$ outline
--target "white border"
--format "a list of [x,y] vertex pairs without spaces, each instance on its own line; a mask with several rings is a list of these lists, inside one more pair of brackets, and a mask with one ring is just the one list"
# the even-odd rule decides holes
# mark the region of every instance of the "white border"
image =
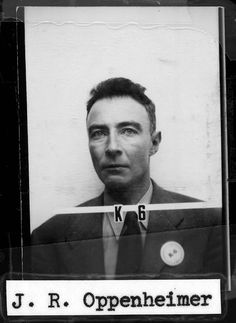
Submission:
[[[217,205],[215,203],[203,202],[192,202],[188,203],[172,203],[150,204],[145,204],[145,210],[147,211],[164,210],[179,210],[184,209],[182,210],[191,209],[195,209],[218,208],[222,208],[221,204]],[[112,206],[94,206],[82,207],[60,208],[56,209],[53,211],[53,215],[58,214],[74,214],[93,213],[114,212],[114,205],[110,205]],[[131,211],[137,211],[138,207],[138,205],[123,205],[122,207],[122,211],[126,212]]]

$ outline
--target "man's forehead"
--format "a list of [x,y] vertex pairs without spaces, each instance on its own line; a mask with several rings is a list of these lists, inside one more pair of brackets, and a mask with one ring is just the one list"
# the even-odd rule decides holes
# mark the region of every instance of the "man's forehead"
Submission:
[[149,120],[147,112],[144,106],[130,97],[115,97],[113,98],[106,98],[96,101],[92,107],[88,115],[87,120],[87,124],[88,126],[94,123],[100,123],[104,124],[109,123],[118,123],[127,122],[131,120],[135,122],[139,122],[142,124],[149,123]]

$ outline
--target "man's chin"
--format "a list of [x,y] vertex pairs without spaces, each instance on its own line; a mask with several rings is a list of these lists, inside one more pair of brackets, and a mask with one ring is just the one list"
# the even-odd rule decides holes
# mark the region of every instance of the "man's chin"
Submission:
[[115,191],[123,190],[127,190],[129,186],[129,182],[127,180],[123,179],[114,179],[110,178],[112,179],[106,179],[106,181],[103,181],[103,182],[105,186],[108,190],[117,190]]

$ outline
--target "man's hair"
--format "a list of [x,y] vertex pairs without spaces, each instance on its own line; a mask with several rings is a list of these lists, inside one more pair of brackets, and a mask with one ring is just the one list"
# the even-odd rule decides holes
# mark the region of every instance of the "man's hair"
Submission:
[[118,78],[111,78],[101,82],[95,87],[90,91],[90,98],[87,103],[87,117],[95,102],[102,99],[118,97],[130,97],[142,105],[143,105],[147,112],[150,122],[150,131],[152,134],[154,130],[155,132],[156,127],[155,104],[146,96],[145,92],[146,88],[137,83],[133,83],[130,79],[120,77]]

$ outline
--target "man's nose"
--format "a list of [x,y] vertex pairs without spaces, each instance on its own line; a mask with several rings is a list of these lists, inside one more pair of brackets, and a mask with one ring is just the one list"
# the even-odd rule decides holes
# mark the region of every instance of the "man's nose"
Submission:
[[106,149],[106,154],[111,155],[118,155],[122,153],[122,151],[119,140],[118,135],[115,133],[111,133],[108,137]]

